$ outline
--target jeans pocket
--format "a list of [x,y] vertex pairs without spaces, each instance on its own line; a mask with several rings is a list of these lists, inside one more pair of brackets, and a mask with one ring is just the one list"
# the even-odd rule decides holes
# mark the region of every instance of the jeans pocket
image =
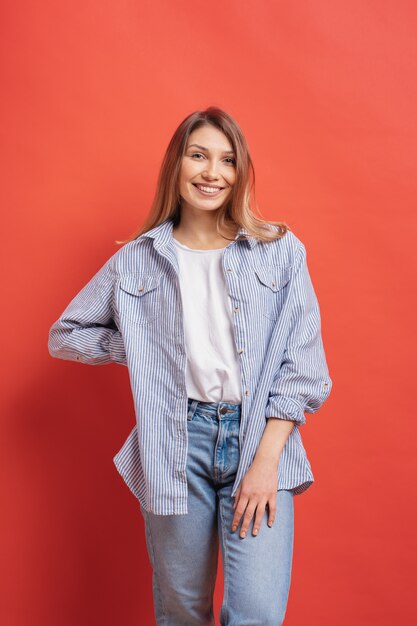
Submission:
[[206,414],[204,412],[196,410],[192,416],[187,415],[187,422],[198,422],[201,424],[217,425],[217,419],[215,416]]

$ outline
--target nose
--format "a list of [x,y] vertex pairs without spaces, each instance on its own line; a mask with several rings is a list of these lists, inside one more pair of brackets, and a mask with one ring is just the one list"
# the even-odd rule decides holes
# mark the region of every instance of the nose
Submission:
[[205,177],[210,178],[218,178],[217,169],[218,166],[215,161],[209,161],[207,164],[203,174],[204,174]]

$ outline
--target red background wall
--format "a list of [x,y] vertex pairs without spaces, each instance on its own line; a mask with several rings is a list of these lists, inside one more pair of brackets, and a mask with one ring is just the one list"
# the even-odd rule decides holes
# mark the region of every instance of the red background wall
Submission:
[[[153,624],[150,570],[139,508],[111,462],[135,421],[126,369],[119,367],[94,367],[51,359],[47,351],[47,331],[69,301],[118,247],[114,242],[135,231],[148,211],[162,155],[177,124],[193,110],[215,104],[234,114],[246,134],[256,166],[258,203],[265,218],[286,220],[308,249],[309,264],[322,312],[323,336],[334,386],[330,400],[302,431],[317,483],[295,502],[295,542],[292,580],[286,626],[377,626],[415,623],[417,616],[410,592],[415,585],[416,525],[415,513],[416,431],[412,341],[415,319],[411,281],[415,259],[416,155],[416,12],[415,2],[378,0],[271,2],[146,2],[89,0],[65,2],[2,2],[1,32],[2,220],[3,315],[2,336],[4,402],[1,425],[1,622],[10,626],[109,626]],[[220,569],[215,599],[217,614],[222,600],[222,577]]]

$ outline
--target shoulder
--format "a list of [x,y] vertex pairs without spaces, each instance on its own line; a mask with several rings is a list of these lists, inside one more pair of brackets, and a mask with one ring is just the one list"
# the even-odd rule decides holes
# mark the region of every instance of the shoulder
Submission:
[[[297,260],[306,253],[305,245],[297,235],[291,230],[287,230],[284,235],[270,242],[262,242],[260,246],[267,246],[271,252],[271,256],[277,265],[287,265],[291,266],[297,263]],[[268,224],[268,227],[272,230],[279,232],[279,227],[273,224]]]
[[147,256],[146,251],[148,241],[145,239],[135,239],[124,244],[115,252],[111,256],[108,260],[108,264],[109,264],[113,273],[117,276],[128,273],[139,273],[145,269]]

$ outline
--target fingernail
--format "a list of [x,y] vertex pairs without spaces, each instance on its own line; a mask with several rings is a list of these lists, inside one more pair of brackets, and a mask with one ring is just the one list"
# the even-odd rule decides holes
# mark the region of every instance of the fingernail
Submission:
[[245,537],[246,533],[247,532],[243,531],[241,533],[241,537]]
[[235,524],[233,527],[232,525],[232,531],[235,531],[237,527]]
[[258,532],[258,530],[256,529],[252,532],[256,535]]

